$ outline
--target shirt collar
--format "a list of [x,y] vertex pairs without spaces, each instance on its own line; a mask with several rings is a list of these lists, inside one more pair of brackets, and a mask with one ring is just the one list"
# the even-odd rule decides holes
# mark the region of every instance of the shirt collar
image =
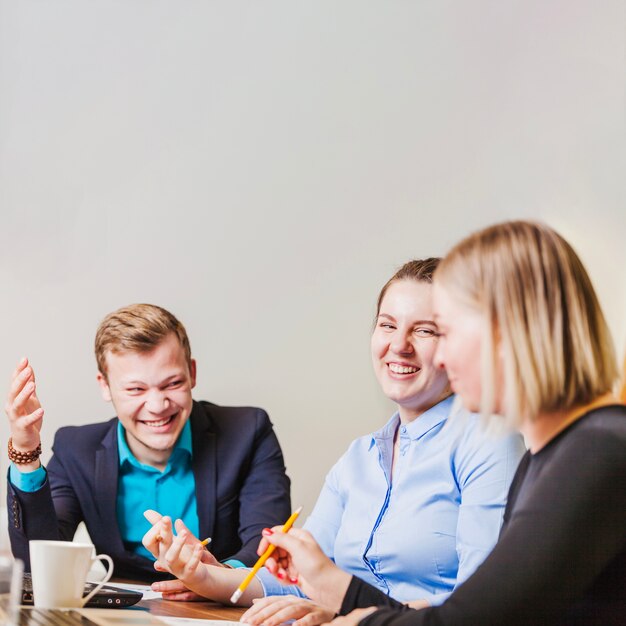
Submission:
[[[430,430],[447,420],[452,411],[455,396],[451,395],[438,403],[426,411],[416,419],[409,423],[404,425],[406,429],[406,435],[413,440],[417,440],[424,436]],[[397,411],[386,424],[379,430],[372,434],[372,440],[370,444],[370,450],[377,441],[393,439],[400,423],[399,413]]]
[[[120,421],[118,421],[117,430],[117,436],[119,460],[120,468],[125,463],[129,463],[138,467],[146,467],[139,462],[133,454],[128,445],[126,438],[126,432]],[[191,425],[189,420],[187,420],[173,450],[170,459],[170,463],[174,456],[186,456],[191,460],[192,454],[192,438]]]

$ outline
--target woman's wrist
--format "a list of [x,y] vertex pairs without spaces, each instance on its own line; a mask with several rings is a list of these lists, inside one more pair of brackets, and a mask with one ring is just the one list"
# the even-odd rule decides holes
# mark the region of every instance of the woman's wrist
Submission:
[[[230,568],[219,565],[206,565],[202,565],[202,573],[194,580],[189,580],[190,588],[197,593],[224,604],[230,604],[230,599],[233,593],[249,572],[249,568]],[[250,582],[238,605],[250,605],[253,599],[264,596],[263,587],[256,577]]]
[[329,608],[336,613],[339,613],[345,596],[353,576],[334,565],[325,569],[325,570],[319,578],[319,584],[314,584],[315,590],[313,593],[308,595],[317,602]]

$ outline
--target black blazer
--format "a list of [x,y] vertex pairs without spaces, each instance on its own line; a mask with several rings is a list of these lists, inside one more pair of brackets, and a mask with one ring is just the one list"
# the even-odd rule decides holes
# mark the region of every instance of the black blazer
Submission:
[[[282,452],[267,413],[261,409],[248,407],[222,407],[206,402],[194,402],[191,418],[193,459],[200,537],[212,536],[211,551],[219,560],[235,558],[250,566],[257,560],[256,550],[262,529],[284,523],[290,513],[290,481],[286,475]],[[59,429],[55,436],[52,457],[47,467],[47,479],[41,490],[31,493],[21,491],[9,482],[7,493],[9,532],[13,554],[25,561],[26,569],[30,569],[28,539],[56,539],[71,540],[79,523],[83,520],[98,553],[107,553],[114,559],[116,576],[148,581],[172,577],[155,571],[151,561],[125,549],[117,523],[116,504],[119,464],[117,441],[117,417],[107,422]]]

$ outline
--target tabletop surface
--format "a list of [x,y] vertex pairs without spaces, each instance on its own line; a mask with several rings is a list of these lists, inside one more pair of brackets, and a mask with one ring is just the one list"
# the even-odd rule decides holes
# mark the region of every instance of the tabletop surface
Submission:
[[245,612],[244,608],[229,607],[208,601],[204,602],[185,602],[157,599],[141,600],[136,606],[148,609],[152,615],[159,616],[181,617],[201,619],[238,621],[241,615]]
[[[154,624],[150,617],[199,619],[204,620],[224,620],[237,622],[246,609],[223,605],[210,601],[197,601],[186,602],[166,600],[159,598],[144,599],[129,609],[90,609],[81,611],[103,626],[121,626],[125,624],[132,624],[136,626],[144,623],[140,616],[145,615],[145,624]],[[145,583],[134,581],[118,579],[113,582],[123,585],[127,584],[132,589],[138,584],[144,587]]]

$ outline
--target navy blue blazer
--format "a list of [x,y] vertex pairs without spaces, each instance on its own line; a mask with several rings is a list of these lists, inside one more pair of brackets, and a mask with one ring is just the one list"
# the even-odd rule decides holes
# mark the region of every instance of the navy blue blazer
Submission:
[[[286,474],[282,452],[267,413],[262,409],[247,407],[223,407],[207,402],[194,402],[190,420],[192,431],[192,458],[200,537],[212,536],[211,551],[219,560],[234,558],[250,566],[257,560],[256,550],[263,528],[283,524],[290,513],[290,481]],[[33,493],[23,492],[9,482],[7,493],[9,532],[13,554],[25,561],[27,571],[29,567],[28,539],[56,539],[71,540],[79,523],[84,521],[98,553],[110,554],[115,564],[115,576],[147,581],[172,577],[155,571],[151,561],[125,548],[117,523],[116,508],[119,462],[117,439],[117,417],[107,422],[62,428],[57,431],[53,446],[53,455],[47,466],[47,480],[41,489]]]

